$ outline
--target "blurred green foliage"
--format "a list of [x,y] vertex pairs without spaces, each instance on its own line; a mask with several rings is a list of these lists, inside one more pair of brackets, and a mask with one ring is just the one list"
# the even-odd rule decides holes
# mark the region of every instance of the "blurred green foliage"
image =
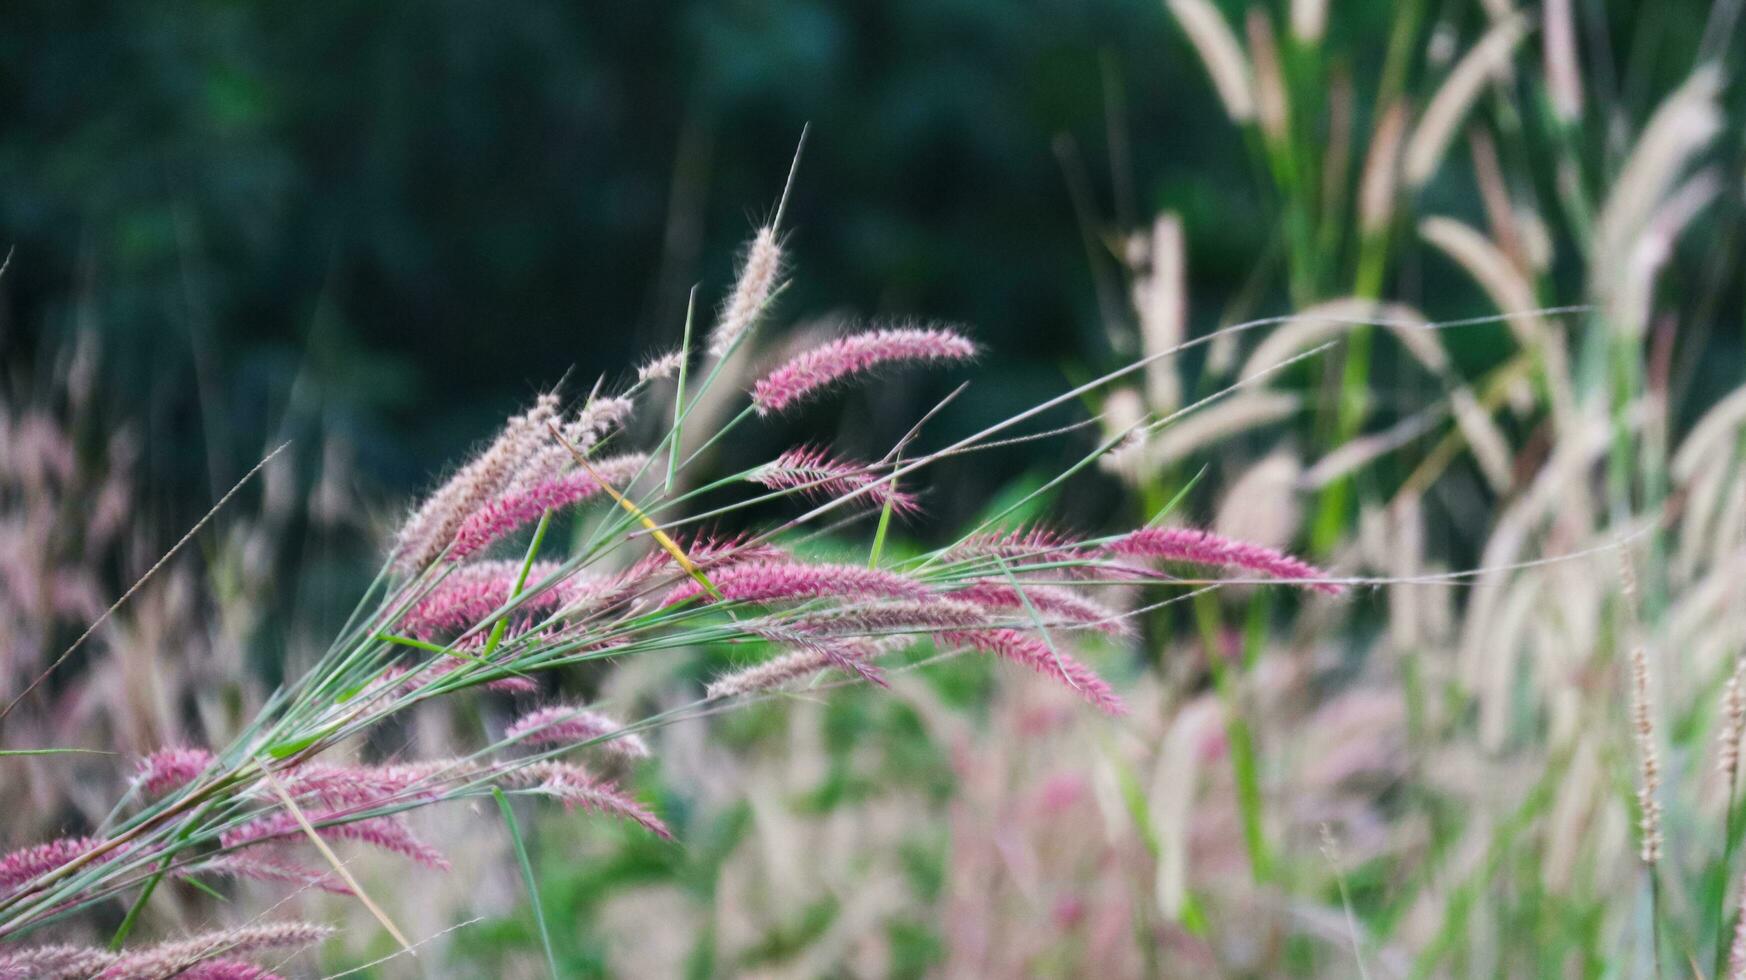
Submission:
[[[0,238],[17,252],[0,289],[0,341],[7,364],[29,365],[84,328],[99,332],[123,410],[147,419],[155,476],[178,491],[204,487],[208,476],[189,462],[210,454],[214,471],[233,477],[282,426],[335,425],[363,450],[363,471],[398,494],[412,490],[532,392],[572,368],[581,387],[676,339],[691,284],[711,303],[727,288],[738,244],[774,203],[803,122],[815,127],[789,220],[797,273],[781,318],[829,313],[964,320],[991,349],[984,414],[1059,386],[1059,362],[1104,357],[1079,233],[1053,140],[1061,135],[1078,148],[1068,164],[1105,197],[1138,174],[1209,218],[1205,283],[1237,282],[1269,231],[1227,215],[1248,208],[1238,144],[1201,136],[1219,124],[1193,61],[1154,2],[931,3],[699,2],[612,5],[385,2],[290,7],[210,1],[168,6],[20,0],[0,13]],[[1105,137],[1108,100],[1125,104],[1127,150],[1112,181]],[[1154,205],[1124,190],[1120,207],[1142,218]],[[895,439],[908,422],[892,418],[865,437]],[[807,428],[830,432],[823,409]]]

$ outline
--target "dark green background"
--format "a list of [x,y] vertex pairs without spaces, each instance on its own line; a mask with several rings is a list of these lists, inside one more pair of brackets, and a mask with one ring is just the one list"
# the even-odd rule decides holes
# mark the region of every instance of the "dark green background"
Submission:
[[[829,312],[961,321],[989,348],[974,391],[941,425],[949,433],[1048,395],[1077,369],[1113,364],[1068,186],[1077,178],[1105,227],[1132,227],[1163,206],[1187,216],[1195,321],[1205,326],[1274,248],[1276,209],[1182,35],[1157,0],[584,3],[472,2],[114,4],[11,0],[0,11],[0,240],[16,250],[0,289],[0,348],[10,384],[21,385],[83,328],[102,336],[112,411],[141,427],[152,488],[198,511],[279,433],[340,432],[359,452],[358,472],[387,499],[416,490],[513,407],[572,368],[573,387],[622,376],[638,356],[674,343],[691,283],[712,307],[731,281],[735,251],[774,204],[803,123],[814,126],[790,212],[794,288],[782,299],[778,324]],[[754,456],[806,436],[844,439],[854,451],[882,451],[953,378],[906,382],[899,398],[838,397],[742,451]],[[1367,92],[1387,34],[1388,4],[1336,4],[1329,41]],[[975,503],[1025,466],[1056,462],[1018,457],[961,469],[943,516]],[[1657,14],[1655,50],[1689,50],[1708,8]],[[1469,293],[1411,296],[1422,271],[1412,258],[1397,266],[1408,295],[1440,314],[1476,312]],[[1439,210],[1474,211],[1459,160],[1455,179],[1431,196]],[[1483,16],[1475,4],[1441,4],[1439,17],[1471,34]],[[1626,5],[1616,13],[1621,60],[1642,16]],[[1687,65],[1651,59],[1644,77],[1680,77]],[[1281,312],[1284,297],[1263,292],[1257,313]],[[300,439],[310,462],[320,440]]]
[[[227,475],[246,467],[284,413],[294,377],[305,371],[310,403],[361,445],[363,471],[394,490],[409,491],[522,399],[573,367],[583,386],[676,339],[690,284],[712,305],[731,281],[735,251],[775,201],[803,122],[814,126],[791,209],[794,286],[781,303],[781,322],[831,312],[962,321],[992,350],[980,369],[983,415],[1059,388],[1061,362],[1108,358],[1055,137],[1072,139],[1100,211],[1148,214],[1167,196],[1198,210],[1196,288],[1217,290],[1266,246],[1239,142],[1221,117],[1196,62],[1159,4],[1149,2],[681,3],[73,4],[10,2],[0,14],[0,238],[17,250],[0,290],[4,353],[16,373],[83,326],[101,333],[120,409],[149,421],[149,449],[160,470],[209,447]],[[1106,95],[1123,97],[1131,149],[1118,165],[1137,190],[1117,202],[1106,138]],[[917,386],[915,402],[946,387]]]

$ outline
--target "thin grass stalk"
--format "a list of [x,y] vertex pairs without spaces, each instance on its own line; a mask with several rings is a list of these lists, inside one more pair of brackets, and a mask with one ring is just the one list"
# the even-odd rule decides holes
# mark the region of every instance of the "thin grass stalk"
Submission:
[[1263,886],[1273,878],[1273,862],[1266,839],[1262,796],[1254,736],[1241,705],[1239,681],[1231,667],[1224,662],[1221,616],[1215,598],[1208,593],[1195,597],[1193,608],[1209,670],[1223,706],[1242,831],[1254,884]]
[[516,817],[508,799],[500,788],[493,786],[491,792],[512,839],[523,881],[535,919],[549,975],[554,980],[561,980],[561,975],[557,967],[551,938],[527,848]]

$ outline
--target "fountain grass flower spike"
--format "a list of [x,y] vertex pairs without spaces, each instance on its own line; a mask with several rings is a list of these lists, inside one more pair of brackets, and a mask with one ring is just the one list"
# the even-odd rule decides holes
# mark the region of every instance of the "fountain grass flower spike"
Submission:
[[852,460],[831,457],[825,449],[811,447],[798,447],[784,452],[775,460],[755,472],[749,479],[771,489],[800,491],[815,499],[828,499],[860,493],[855,499],[873,507],[883,507],[888,501],[896,513],[913,514],[920,508],[915,495],[894,489],[890,481],[882,481],[880,472],[872,466]]
[[[0,862],[0,963],[62,955],[14,945],[43,926],[83,912],[125,913],[114,957],[149,956],[160,947],[128,945],[159,880],[196,878],[209,887],[240,878],[348,894],[374,912],[396,903],[374,901],[347,874],[333,847],[411,862],[436,875],[449,865],[439,846],[414,834],[409,811],[502,796],[554,801],[587,814],[615,818],[662,838],[683,835],[628,788],[627,771],[660,756],[650,730],[813,684],[878,683],[937,656],[981,655],[1067,689],[1099,712],[1121,714],[1121,693],[1092,666],[1131,655],[1128,603],[1108,590],[1181,590],[1182,584],[1133,561],[1146,558],[1242,568],[1336,592],[1323,572],[1279,552],[1190,530],[1150,529],[1089,540],[1039,528],[1000,529],[879,567],[828,558],[812,542],[843,514],[871,506],[915,516],[932,465],[1003,441],[1071,438],[1073,427],[1026,434],[1019,427],[1078,396],[1072,391],[942,448],[927,450],[924,426],[883,462],[861,463],[809,446],[738,474],[701,474],[700,454],[674,451],[685,406],[674,412],[673,386],[660,383],[684,358],[662,355],[619,391],[601,384],[576,406],[555,390],[541,395],[413,510],[395,537],[384,569],[325,653],[283,686],[228,744],[170,746],[141,760],[113,819],[47,843],[9,842]],[[747,406],[709,435],[710,443],[738,437],[762,415],[794,410],[823,388],[867,378],[874,369],[904,363],[964,363],[978,350],[957,330],[886,328],[833,339],[796,356],[754,384]],[[736,666],[701,685],[680,671],[678,708],[639,718],[637,703],[577,706],[554,699],[561,674],[637,657],[688,658],[707,647],[734,651]],[[497,699],[508,722],[455,755],[427,759],[411,744],[390,760],[371,757],[373,732],[424,702],[465,697]],[[755,242],[717,337],[724,353],[751,341],[782,265],[773,224]],[[186,964],[186,975],[249,975],[247,957],[234,950]],[[759,523],[772,498],[805,502],[799,516]],[[725,375],[713,369],[686,391],[687,406],[707,398]],[[675,420],[634,446],[637,417]],[[126,960],[82,950],[65,956],[106,969]],[[751,527],[734,536],[709,531],[715,520]],[[664,460],[680,479],[649,478],[655,460]]]
[[767,415],[781,412],[820,390],[848,377],[864,373],[884,364],[911,362],[947,362],[968,360],[978,353],[975,344],[954,330],[943,328],[887,328],[851,335],[831,341],[798,355],[755,383],[752,402],[759,413]]
[[1309,563],[1270,548],[1234,540],[1204,530],[1170,527],[1148,527],[1121,537],[1107,547],[1111,553],[1119,556],[1154,558],[1200,565],[1241,569],[1298,584],[1329,594],[1338,595],[1344,590],[1327,572]]

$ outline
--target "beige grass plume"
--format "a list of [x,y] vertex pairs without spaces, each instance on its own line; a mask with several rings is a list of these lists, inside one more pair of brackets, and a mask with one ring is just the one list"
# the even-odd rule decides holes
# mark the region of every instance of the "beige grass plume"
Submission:
[[1721,130],[1724,121],[1717,100],[1723,79],[1714,64],[1700,69],[1660,105],[1650,119],[1607,196],[1595,224],[1590,283],[1603,294],[1614,286],[1629,259],[1634,243],[1681,177],[1687,165]]
[[1269,144],[1282,147],[1288,143],[1290,122],[1289,103],[1275,36],[1270,15],[1261,7],[1250,7],[1245,23],[1254,77],[1257,120],[1263,135]]
[[1521,16],[1515,16],[1497,23],[1454,67],[1427,107],[1405,148],[1402,170],[1409,185],[1416,188],[1425,184],[1436,171],[1457,129],[1477,99],[1487,80],[1507,71],[1515,49],[1527,34],[1528,24]]
[[1247,123],[1256,117],[1256,101],[1250,67],[1234,34],[1217,8],[1210,0],[1166,0],[1166,6],[1181,25],[1205,65],[1214,87],[1230,118],[1237,123]]
[[1186,330],[1186,262],[1183,226],[1180,216],[1174,213],[1163,213],[1154,221],[1149,248],[1149,271],[1135,281],[1133,300],[1138,315],[1143,352],[1150,358],[1144,371],[1147,400],[1154,411],[1162,414],[1175,410],[1181,404],[1181,383],[1176,359],[1159,355],[1174,349],[1184,341]]
[[1371,236],[1387,229],[1392,219],[1400,182],[1400,157],[1402,141],[1406,130],[1407,114],[1405,103],[1395,102],[1384,111],[1376,127],[1367,152],[1359,187],[1358,208],[1360,231],[1364,236]]
[[1721,774],[1724,792],[1728,793],[1730,805],[1739,767],[1741,737],[1746,728],[1746,656],[1736,657],[1734,668],[1724,687],[1722,700],[1721,727],[1718,734],[1718,770]]
[[1631,657],[1632,713],[1634,730],[1640,757],[1640,773],[1638,795],[1640,808],[1641,858],[1646,865],[1656,865],[1661,854],[1662,842],[1660,825],[1661,807],[1658,798],[1660,783],[1659,765],[1649,688],[1650,684],[1647,656],[1642,646],[1633,647]]

